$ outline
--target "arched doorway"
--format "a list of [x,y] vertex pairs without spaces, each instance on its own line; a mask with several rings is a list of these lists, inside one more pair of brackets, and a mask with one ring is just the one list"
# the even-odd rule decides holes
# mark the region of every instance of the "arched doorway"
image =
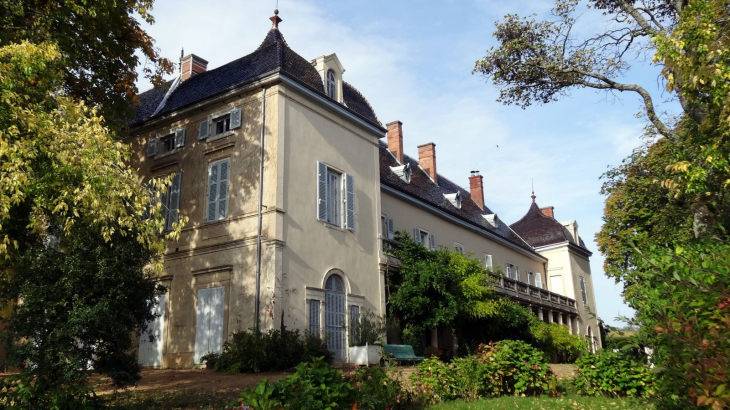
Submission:
[[342,279],[339,275],[333,274],[327,280],[325,286],[326,293],[325,310],[326,339],[328,348],[334,355],[334,361],[344,362],[346,357],[345,355],[347,347],[346,342],[346,313],[346,309],[345,288]]

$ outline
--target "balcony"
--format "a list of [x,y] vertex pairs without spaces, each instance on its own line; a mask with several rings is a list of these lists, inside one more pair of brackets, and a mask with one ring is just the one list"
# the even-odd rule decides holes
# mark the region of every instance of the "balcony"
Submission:
[[558,311],[573,313],[577,313],[576,302],[574,300],[550,291],[543,289],[503,276],[491,274],[491,275],[496,292],[505,295],[518,302],[525,303],[529,303],[533,305]]

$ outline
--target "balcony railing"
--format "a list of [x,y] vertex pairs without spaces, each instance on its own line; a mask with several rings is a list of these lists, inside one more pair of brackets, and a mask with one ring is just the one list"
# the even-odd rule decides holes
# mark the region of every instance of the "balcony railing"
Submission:
[[503,276],[492,274],[493,284],[498,292],[505,294],[514,298],[531,302],[542,306],[565,310],[576,311],[576,305],[574,300],[562,295]]

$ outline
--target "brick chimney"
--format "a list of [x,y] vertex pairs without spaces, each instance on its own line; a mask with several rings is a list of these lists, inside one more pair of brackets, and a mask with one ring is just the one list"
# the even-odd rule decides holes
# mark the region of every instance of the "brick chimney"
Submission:
[[554,218],[554,208],[553,206],[550,206],[546,207],[540,208],[541,212],[546,216],[551,217],[549,218]]
[[470,186],[470,191],[472,200],[478,205],[480,209],[484,210],[484,205],[483,182],[483,176],[479,175],[479,171],[472,171],[469,178]]
[[208,61],[205,60],[198,56],[193,54],[190,54],[182,58],[181,77],[181,81],[185,81],[195,75],[207,71]]
[[429,175],[434,182],[438,183],[437,178],[436,164],[436,160],[435,143],[428,143],[418,146],[419,163],[420,167],[424,169]]
[[403,139],[402,122],[398,121],[394,121],[386,125],[387,129],[387,137],[388,149],[396,158],[400,164],[404,164]]

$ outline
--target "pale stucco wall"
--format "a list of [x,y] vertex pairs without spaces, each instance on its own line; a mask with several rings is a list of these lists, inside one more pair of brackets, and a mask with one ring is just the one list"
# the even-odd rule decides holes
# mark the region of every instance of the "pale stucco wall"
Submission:
[[[287,243],[283,250],[282,268],[289,296],[283,307],[287,326],[304,329],[308,326],[307,294],[324,288],[325,275],[335,268],[343,273],[347,290],[347,305],[359,304],[379,315],[384,314],[384,303],[382,299],[382,278],[378,269],[378,236],[380,208],[378,149],[378,137],[385,135],[368,130],[332,111],[328,110],[292,89],[282,88],[279,103],[280,117],[279,138],[282,148],[278,153],[281,170],[282,195],[278,200],[285,212],[281,220],[282,239]],[[317,220],[317,161],[321,161],[340,171],[354,176],[356,201],[356,232],[330,226]]]
[[544,280],[545,266],[543,262],[528,256],[507,246],[459,226],[435,214],[422,209],[386,193],[381,193],[382,213],[393,220],[395,231],[404,231],[412,235],[415,228],[420,228],[434,234],[437,247],[445,247],[453,249],[455,241],[462,244],[467,254],[473,253],[473,257],[483,261],[485,253],[492,255],[494,268],[498,266],[505,272],[505,264],[509,262],[519,267],[521,275],[521,281],[527,283],[527,271],[540,272]]

